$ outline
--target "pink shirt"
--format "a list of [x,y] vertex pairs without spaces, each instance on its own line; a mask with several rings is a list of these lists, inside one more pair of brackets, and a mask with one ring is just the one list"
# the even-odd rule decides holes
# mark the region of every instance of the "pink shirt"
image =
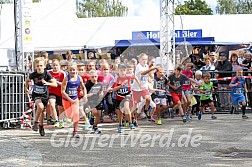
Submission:
[[[184,81],[183,80],[182,90],[190,90],[191,88],[191,82],[188,80]],[[193,78],[193,72],[191,70],[189,71],[182,70],[182,74],[188,77],[189,78]]]
[[114,76],[109,73],[107,76],[104,76],[102,72],[101,71],[98,75],[98,82],[101,82],[103,87],[103,89],[104,91],[108,89],[108,87],[112,87],[114,82]]

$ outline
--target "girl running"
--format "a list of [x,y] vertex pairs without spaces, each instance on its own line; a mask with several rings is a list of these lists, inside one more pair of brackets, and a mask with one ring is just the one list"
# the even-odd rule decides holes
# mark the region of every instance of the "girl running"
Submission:
[[73,137],[79,137],[77,134],[78,125],[79,119],[79,106],[78,91],[78,87],[81,86],[83,94],[83,100],[85,104],[87,101],[87,95],[85,86],[82,79],[77,73],[77,64],[73,62],[68,65],[69,74],[65,77],[62,83],[61,91],[63,99],[62,99],[64,110],[65,108],[65,114],[68,119],[72,119],[74,128],[73,131]]

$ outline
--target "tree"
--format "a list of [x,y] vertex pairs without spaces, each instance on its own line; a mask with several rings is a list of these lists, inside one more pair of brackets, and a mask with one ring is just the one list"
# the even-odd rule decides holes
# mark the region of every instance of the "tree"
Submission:
[[0,0],[0,4],[5,4],[12,3],[12,0]]
[[252,0],[217,0],[217,3],[216,12],[220,14],[252,14]]
[[116,16],[121,17],[127,15],[128,9],[128,7],[124,6],[121,1],[122,0],[82,0],[80,1],[76,1],[77,9],[77,16],[81,18],[100,17],[107,17]]
[[205,0],[187,0],[189,1],[184,1],[184,3],[182,4],[178,4],[176,8],[175,9],[175,14],[178,15],[212,15],[213,13],[212,9],[208,6]]

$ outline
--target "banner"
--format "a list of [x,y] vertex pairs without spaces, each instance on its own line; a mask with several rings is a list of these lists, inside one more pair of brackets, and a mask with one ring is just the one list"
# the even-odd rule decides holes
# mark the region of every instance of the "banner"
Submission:
[[32,0],[22,0],[21,3],[20,11],[21,17],[21,22],[20,20],[21,25],[21,29],[22,45],[22,52],[34,52],[33,42],[32,33]]

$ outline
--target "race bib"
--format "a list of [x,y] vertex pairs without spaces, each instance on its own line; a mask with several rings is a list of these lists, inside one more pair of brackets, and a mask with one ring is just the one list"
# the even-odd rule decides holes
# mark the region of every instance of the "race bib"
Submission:
[[181,85],[179,81],[178,82],[174,82],[174,86],[179,87],[181,87]]
[[158,91],[157,94],[157,96],[165,96],[166,94],[167,93],[163,92]]
[[128,92],[128,87],[123,87],[125,88],[121,88],[116,92],[119,94],[127,94]]
[[234,95],[235,94],[242,94],[243,92],[242,93],[242,88],[236,88],[235,91]]
[[78,92],[76,88],[68,88],[68,95],[71,96],[77,96]]
[[140,81],[147,82],[148,82],[148,76],[145,75],[140,77]]
[[40,94],[45,94],[47,91],[47,86],[40,86],[34,85],[33,90],[35,93]]
[[184,85],[190,85],[190,81],[189,80],[185,80],[187,81],[184,81]]
[[207,97],[211,95],[211,90],[210,92],[206,92],[205,95]]

